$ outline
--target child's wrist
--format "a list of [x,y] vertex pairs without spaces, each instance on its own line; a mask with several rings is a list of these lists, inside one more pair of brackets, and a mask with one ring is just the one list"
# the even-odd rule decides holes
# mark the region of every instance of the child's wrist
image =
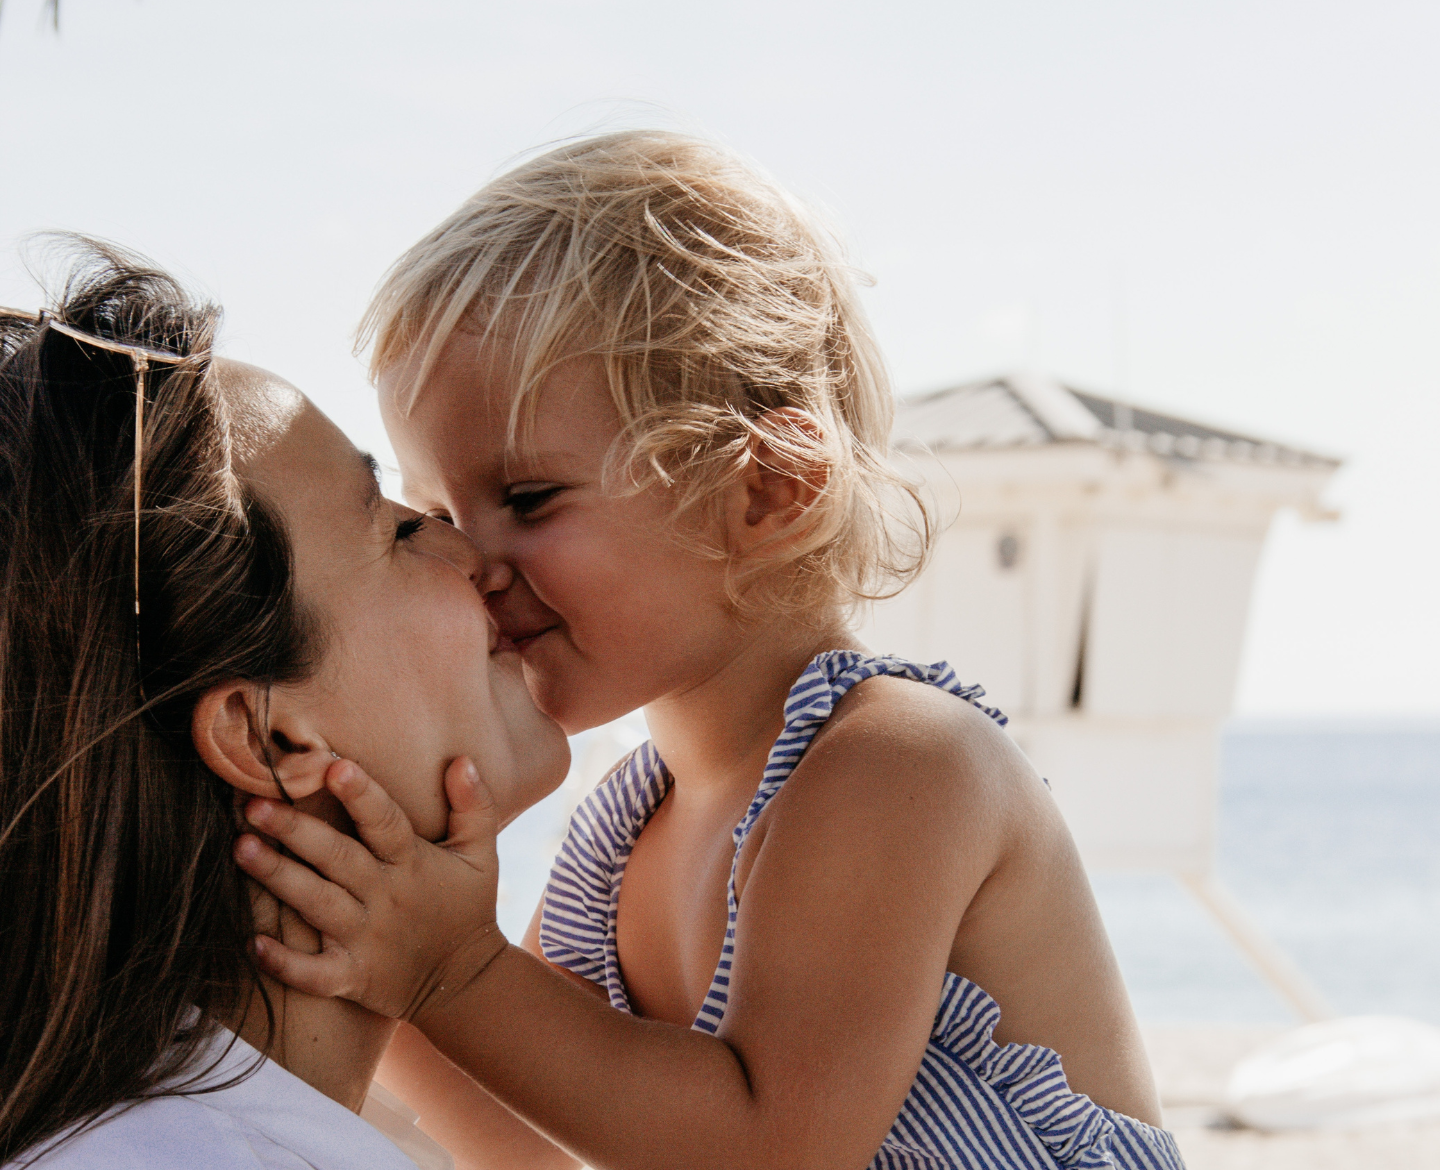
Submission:
[[441,1015],[452,1002],[479,979],[496,959],[508,948],[509,943],[497,923],[492,922],[470,936],[454,950],[430,986],[417,997],[408,1021],[424,1032],[424,1021]]

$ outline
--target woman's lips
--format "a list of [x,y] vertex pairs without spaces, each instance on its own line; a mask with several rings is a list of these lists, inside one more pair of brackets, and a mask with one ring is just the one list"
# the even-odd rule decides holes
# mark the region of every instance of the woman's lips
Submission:
[[490,656],[498,653],[515,652],[517,648],[512,638],[501,631],[500,627],[492,618],[489,622],[489,633],[488,648]]

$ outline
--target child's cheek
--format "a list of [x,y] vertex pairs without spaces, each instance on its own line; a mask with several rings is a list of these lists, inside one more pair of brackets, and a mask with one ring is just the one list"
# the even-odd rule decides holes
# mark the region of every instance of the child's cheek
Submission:
[[629,575],[644,572],[644,564],[631,561],[627,570],[625,552],[583,531],[569,533],[558,527],[531,548],[526,571],[538,594],[567,621],[603,609]]

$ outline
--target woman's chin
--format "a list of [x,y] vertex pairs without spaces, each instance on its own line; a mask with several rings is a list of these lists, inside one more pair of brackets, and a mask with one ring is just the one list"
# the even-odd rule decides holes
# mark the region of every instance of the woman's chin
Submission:
[[526,760],[526,776],[516,786],[514,797],[515,816],[532,807],[551,795],[561,787],[569,771],[570,753],[568,742],[555,726],[557,744],[533,745],[536,750]]
[[531,803],[537,803],[558,790],[568,775],[571,761],[571,754],[568,740],[558,726],[552,723],[553,730],[553,743],[545,745],[548,749],[545,754],[546,767],[536,767],[537,778],[533,787],[534,797]]

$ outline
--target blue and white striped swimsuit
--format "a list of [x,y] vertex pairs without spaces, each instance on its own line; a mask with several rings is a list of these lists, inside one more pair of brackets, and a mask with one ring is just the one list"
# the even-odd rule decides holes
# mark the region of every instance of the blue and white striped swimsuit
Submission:
[[[968,980],[948,971],[929,1042],[917,1078],[869,1170],[1048,1170],[1058,1167],[1127,1170],[1184,1170],[1179,1151],[1169,1133],[1104,1108],[1068,1088],[1057,1052],[1032,1045],[999,1045],[991,1038],[1001,1013],[993,998]],[[539,935],[544,955],[552,962],[607,988],[612,1007],[631,1012],[618,958],[616,923],[622,877],[635,840],[669,788],[670,775],[649,741],[624,760],[576,810],[547,886]],[[932,684],[975,705],[1003,725],[1006,717],[979,702],[984,689],[960,684],[948,664],[919,665],[895,658],[872,658],[849,650],[819,654],[791,689],[785,705],[786,726],[772,749],[757,793],[734,833],[735,858],[763,809],[778,792],[841,697],[858,682],[883,674]],[[728,892],[728,925],[719,966],[693,1027],[714,1034],[725,1016],[738,908],[733,864]]]

